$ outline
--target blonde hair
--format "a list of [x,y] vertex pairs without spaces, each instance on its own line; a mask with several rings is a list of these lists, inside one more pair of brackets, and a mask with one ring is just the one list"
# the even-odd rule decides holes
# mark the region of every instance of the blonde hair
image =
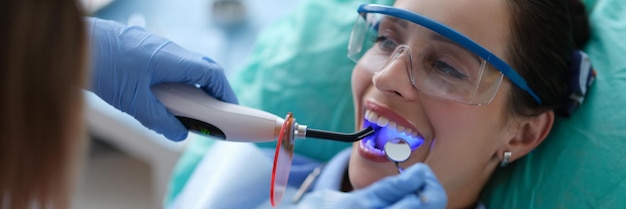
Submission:
[[86,74],[86,31],[77,2],[72,0],[7,0],[0,4],[0,27],[3,31],[0,35],[0,99],[0,204],[0,208],[68,208],[70,204],[69,195],[73,186],[70,180],[73,170],[73,160],[77,158],[79,142],[77,127],[82,127],[81,117],[83,105],[81,88],[84,87]]

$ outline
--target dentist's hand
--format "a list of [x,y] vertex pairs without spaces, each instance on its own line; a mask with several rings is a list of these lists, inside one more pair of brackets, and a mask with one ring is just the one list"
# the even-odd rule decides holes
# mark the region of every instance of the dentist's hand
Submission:
[[155,97],[151,91],[150,87],[156,84],[168,82],[182,83],[190,85],[199,85],[210,95],[220,100],[231,103],[237,103],[237,99],[226,78],[222,68],[212,60],[202,55],[188,51],[168,40],[151,34],[138,27],[129,27],[110,21],[93,18],[87,18],[91,47],[91,63],[92,67],[90,89],[101,98],[118,109],[131,115],[140,121],[143,125],[160,133],[172,140],[178,141],[186,138],[188,131]]
[[418,163],[404,170],[401,174],[384,178],[363,189],[349,193],[344,193],[333,191],[315,192],[304,198],[301,205],[305,208],[322,208],[329,209],[350,208],[354,209],[361,208],[382,208],[403,209],[407,208],[418,209],[444,209],[447,204],[447,197],[445,191],[428,166],[422,163]]

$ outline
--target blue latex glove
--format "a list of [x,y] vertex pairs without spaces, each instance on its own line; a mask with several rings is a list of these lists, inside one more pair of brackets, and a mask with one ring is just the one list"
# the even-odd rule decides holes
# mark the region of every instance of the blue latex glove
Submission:
[[332,209],[349,208],[353,209],[364,208],[381,208],[404,209],[408,208],[415,209],[444,209],[447,204],[447,196],[443,188],[429,167],[422,163],[418,163],[404,170],[401,174],[384,178],[363,189],[349,193],[328,190],[324,191],[317,191],[306,196],[302,201],[299,208],[317,208]]
[[151,34],[138,27],[127,27],[116,22],[93,18],[86,18],[90,31],[92,71],[90,89],[101,98],[118,109],[131,115],[147,127],[154,130],[172,140],[177,141],[187,138],[188,130],[157,100],[150,89],[152,85],[168,82],[182,83],[192,85],[200,85],[210,95],[220,100],[231,103],[237,103],[237,99],[229,84],[221,67],[210,59],[202,55],[188,51],[168,40]]

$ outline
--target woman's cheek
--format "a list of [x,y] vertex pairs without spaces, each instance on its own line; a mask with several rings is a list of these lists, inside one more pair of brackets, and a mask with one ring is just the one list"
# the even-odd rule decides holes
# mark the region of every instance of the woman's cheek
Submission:
[[367,71],[359,68],[358,65],[354,68],[352,75],[351,82],[352,86],[353,98],[356,105],[360,106],[361,100],[362,99],[366,89],[370,86],[372,85],[372,81],[373,73]]

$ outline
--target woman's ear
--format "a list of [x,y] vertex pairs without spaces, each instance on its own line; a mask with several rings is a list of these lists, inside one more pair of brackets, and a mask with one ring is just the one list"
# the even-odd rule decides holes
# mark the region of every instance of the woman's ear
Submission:
[[511,162],[527,154],[539,145],[548,135],[551,129],[555,119],[554,111],[550,110],[535,116],[520,119],[518,123],[516,123],[515,131],[513,137],[508,142],[505,149],[501,154],[507,151],[512,153],[510,160]]

